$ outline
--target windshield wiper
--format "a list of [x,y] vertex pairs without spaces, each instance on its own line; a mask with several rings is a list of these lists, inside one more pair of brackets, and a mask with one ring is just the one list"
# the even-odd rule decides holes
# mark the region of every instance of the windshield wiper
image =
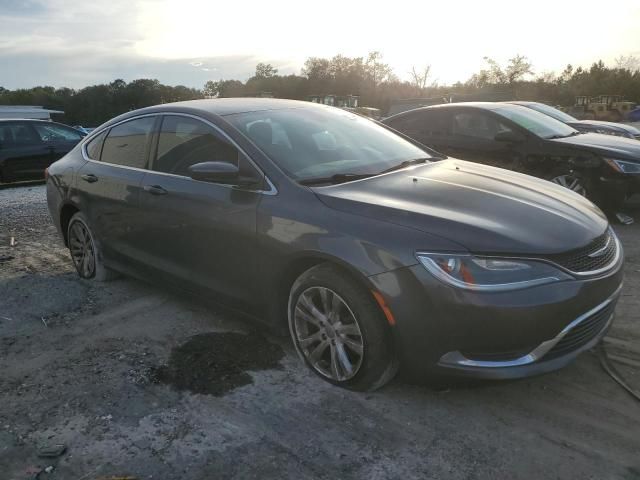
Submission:
[[405,168],[412,165],[424,163],[430,160],[434,159],[434,157],[423,157],[425,158],[420,158],[409,160],[404,161],[399,164],[384,170],[377,174],[382,174]]
[[355,180],[367,178],[373,176],[373,174],[366,174],[344,173],[340,173],[327,177],[315,177],[303,179],[298,182],[302,185],[310,186],[312,185],[331,184],[335,184],[347,182]]
[[579,135],[583,132],[576,131],[566,135],[553,135],[549,137],[545,137],[548,139],[553,139],[566,138],[578,135]]

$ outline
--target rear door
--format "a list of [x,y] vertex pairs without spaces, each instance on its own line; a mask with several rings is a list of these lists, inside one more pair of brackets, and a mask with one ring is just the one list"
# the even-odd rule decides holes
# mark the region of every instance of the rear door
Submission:
[[220,130],[197,118],[179,115],[165,115],[158,136],[157,151],[149,171],[144,177],[140,199],[141,213],[144,225],[140,252],[144,262],[177,283],[180,288],[199,292],[214,291],[229,299],[239,300],[245,303],[253,298],[253,282],[256,272],[256,213],[261,194],[258,190],[193,180],[188,175],[188,168],[193,164],[208,161],[230,162],[239,166],[242,175],[263,179],[264,177],[247,158]]
[[452,149],[450,134],[451,126],[451,117],[448,110],[435,108],[433,109],[417,110],[404,115],[389,124],[392,128],[400,131],[423,144],[440,152],[449,155]]
[[146,170],[154,127],[158,117],[152,115],[129,120],[112,127],[96,137],[86,145],[84,155],[89,156],[87,162],[79,171],[76,183],[80,198],[81,208],[87,216],[91,227],[101,246],[107,264],[114,263],[116,267],[127,270],[138,263],[139,253],[136,249],[142,223],[139,202],[141,183]]
[[2,121],[0,125],[0,181],[8,182],[39,179],[44,177],[44,170],[51,163],[52,157],[51,150],[40,138],[29,122],[21,121]]

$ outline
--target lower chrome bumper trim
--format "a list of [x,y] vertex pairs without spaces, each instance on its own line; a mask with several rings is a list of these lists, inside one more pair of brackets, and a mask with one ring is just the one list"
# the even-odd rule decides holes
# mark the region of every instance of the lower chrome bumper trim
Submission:
[[[531,364],[539,360],[553,348],[566,334],[583,321],[607,307],[612,302],[616,299],[622,288],[622,283],[611,296],[606,300],[592,309],[577,318],[570,323],[557,335],[553,338],[542,343],[529,353],[520,357],[514,359],[502,361],[487,361],[470,359],[464,356],[461,352],[457,351],[448,352],[441,357],[438,364],[445,367],[463,367],[494,368],[517,367]],[[612,313],[602,330],[606,330],[611,323],[614,317],[614,313]]]

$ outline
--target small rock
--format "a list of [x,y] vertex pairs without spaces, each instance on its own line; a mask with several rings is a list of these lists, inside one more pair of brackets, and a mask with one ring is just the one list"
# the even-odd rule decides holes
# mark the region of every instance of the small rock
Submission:
[[63,444],[56,444],[42,447],[38,450],[38,456],[42,458],[55,458],[60,456],[65,453],[67,447]]
[[52,471],[53,473],[54,468],[53,466],[49,466],[44,469],[44,471],[45,473],[50,474]]

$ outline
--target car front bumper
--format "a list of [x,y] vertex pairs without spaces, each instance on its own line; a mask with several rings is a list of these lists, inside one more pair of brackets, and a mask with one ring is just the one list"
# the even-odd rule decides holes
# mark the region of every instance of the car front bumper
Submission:
[[482,293],[459,289],[445,284],[431,276],[421,264],[369,277],[375,287],[384,297],[395,319],[395,325],[391,327],[402,370],[411,377],[423,377],[433,375],[451,375],[493,379],[517,378],[540,374],[561,368],[571,362],[578,354],[592,347],[605,335],[613,320],[616,303],[621,290],[623,278],[621,258],[617,265],[605,275],[597,278],[574,280],[508,292]]

